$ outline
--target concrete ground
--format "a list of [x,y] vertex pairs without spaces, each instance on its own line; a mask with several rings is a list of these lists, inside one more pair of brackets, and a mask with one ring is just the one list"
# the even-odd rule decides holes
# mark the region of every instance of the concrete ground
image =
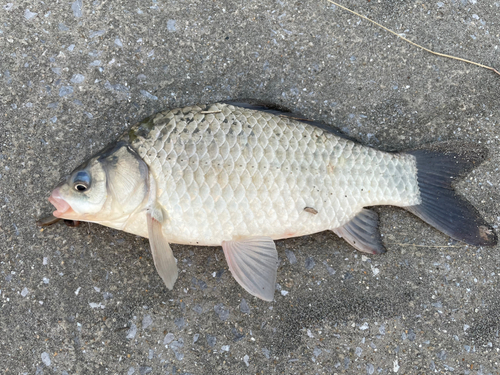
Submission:
[[[0,10],[0,372],[11,374],[237,374],[241,373],[332,374],[427,374],[431,373],[492,374],[500,373],[500,300],[498,296],[500,248],[478,248],[454,241],[400,208],[378,207],[387,254],[366,257],[329,232],[277,242],[280,261],[275,301],[268,303],[249,296],[231,277],[220,249],[172,245],[181,271],[173,292],[166,289],[155,271],[147,240],[100,226],[85,224],[73,229],[60,224],[40,230],[34,220],[52,211],[46,197],[62,176],[138,120],[163,109],[197,103],[249,97],[274,102],[335,127],[366,144],[386,150],[405,149],[436,141],[456,139],[484,143],[490,150],[490,158],[458,185],[458,190],[470,200],[496,229],[500,223],[499,178],[500,76],[479,67],[431,55],[324,1],[215,0],[41,1],[2,0]],[[391,1],[349,1],[342,3],[431,49],[499,67],[500,2],[495,0]]]

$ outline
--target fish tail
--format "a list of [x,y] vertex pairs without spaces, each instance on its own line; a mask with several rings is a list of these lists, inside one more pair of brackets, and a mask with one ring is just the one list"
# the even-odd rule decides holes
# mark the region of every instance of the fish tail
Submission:
[[403,207],[444,233],[453,238],[475,246],[492,246],[497,244],[497,236],[494,230],[482,217],[476,208],[467,200],[455,192],[452,185],[454,181],[464,176],[484,161],[488,155],[487,149],[474,143],[466,143],[449,142],[433,145],[424,149],[420,149],[406,152],[416,158],[417,172],[417,179],[421,201],[418,205]]

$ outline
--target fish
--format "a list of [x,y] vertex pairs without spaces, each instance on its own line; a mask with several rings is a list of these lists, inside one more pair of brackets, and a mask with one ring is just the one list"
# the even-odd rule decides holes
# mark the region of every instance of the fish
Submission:
[[488,149],[475,143],[448,142],[433,144],[402,152],[386,152],[365,146],[324,124],[307,120],[281,108],[250,101],[235,101],[191,106],[163,111],[148,117],[134,125],[115,141],[80,165],[52,191],[48,201],[55,207],[54,217],[67,220],[92,222],[148,238],[155,267],[167,288],[171,290],[178,276],[176,261],[170,243],[205,246],[221,246],[231,274],[248,293],[266,301],[273,301],[279,261],[275,240],[307,235],[328,230],[332,231],[359,251],[371,254],[382,254],[385,250],[378,227],[378,214],[369,207],[386,205],[402,207],[453,239],[475,246],[492,246],[497,244],[497,234],[473,205],[453,189],[453,183],[487,159]]

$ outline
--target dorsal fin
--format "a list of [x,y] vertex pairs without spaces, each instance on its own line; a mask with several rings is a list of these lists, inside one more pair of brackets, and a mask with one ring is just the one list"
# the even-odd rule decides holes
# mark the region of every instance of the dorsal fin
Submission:
[[289,109],[283,106],[253,99],[239,99],[241,100],[227,101],[223,101],[222,103],[238,107],[270,113],[281,117],[285,117],[314,126],[340,137],[354,142],[359,143],[356,139],[343,133],[338,129],[317,121],[307,119],[299,114],[293,112]]

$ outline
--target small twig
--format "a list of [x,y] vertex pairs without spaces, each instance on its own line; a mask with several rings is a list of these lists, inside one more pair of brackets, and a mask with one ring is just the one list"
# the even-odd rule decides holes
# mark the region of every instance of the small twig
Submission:
[[205,111],[200,111],[200,114],[210,114],[221,113],[221,110],[209,110]]
[[463,246],[451,245],[420,245],[409,243],[394,243],[390,242],[387,244],[403,246],[408,246],[426,248],[460,248]]
[[54,224],[61,220],[61,219],[56,217],[51,214],[37,220],[35,223],[37,226],[42,227],[49,226]]
[[500,75],[500,72],[495,69],[495,68],[461,58],[433,51],[427,48],[413,42],[400,35],[384,26],[362,15],[331,0],[326,0],[329,2],[357,16],[366,20],[387,31],[391,33],[410,44],[425,51],[435,55],[456,60],[475,65],[479,67],[487,69],[499,75]]

